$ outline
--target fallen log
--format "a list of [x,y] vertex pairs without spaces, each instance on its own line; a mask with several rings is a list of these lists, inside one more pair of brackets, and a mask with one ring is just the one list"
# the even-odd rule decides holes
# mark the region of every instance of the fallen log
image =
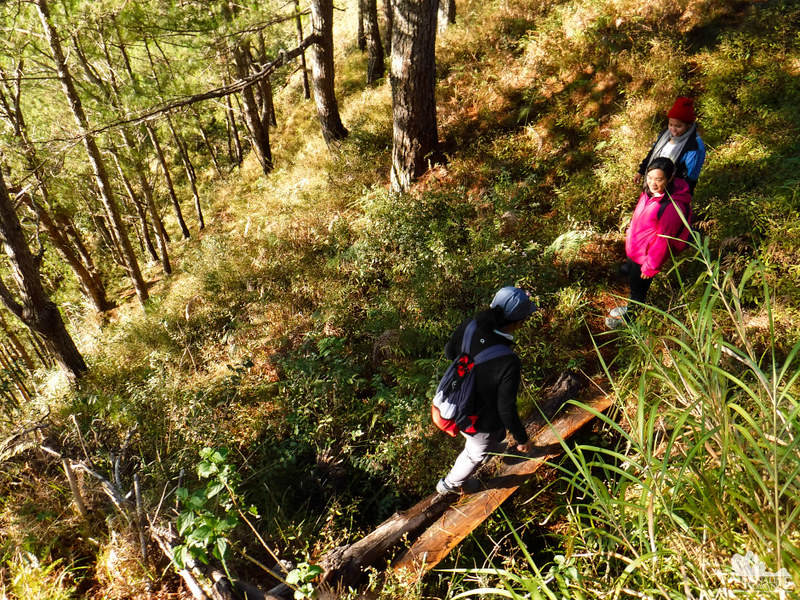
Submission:
[[[334,549],[323,557],[319,564],[325,570],[318,581],[319,586],[332,588],[352,586],[357,584],[363,575],[365,568],[374,565],[405,538],[410,539],[443,515],[458,498],[453,495],[444,496],[434,493],[406,511],[396,513],[364,538],[350,545]],[[541,413],[533,416],[525,426],[533,439],[544,423],[543,415],[549,420],[565,402],[577,396],[581,389],[585,387],[587,379],[565,371],[550,389],[540,405]],[[499,461],[500,457],[496,457],[484,466],[478,474],[492,470]],[[495,484],[493,479],[489,484]]]
[[[572,434],[594,418],[594,413],[576,405],[572,405],[552,421],[551,425],[543,427],[533,439],[535,444],[529,456],[504,461],[499,467],[495,477],[486,482],[486,489],[463,497],[446,512],[417,539],[396,561],[392,567],[397,571],[404,569],[418,577],[438,564],[456,546],[484,521],[490,515],[532,474],[547,461],[562,453],[560,441],[569,438]],[[604,412],[612,403],[612,399],[600,390],[594,390],[590,397],[582,401],[596,412]]]

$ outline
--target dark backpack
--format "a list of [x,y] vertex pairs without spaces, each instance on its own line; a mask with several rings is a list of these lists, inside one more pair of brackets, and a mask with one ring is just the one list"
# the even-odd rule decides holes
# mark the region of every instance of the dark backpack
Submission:
[[474,319],[468,324],[463,336],[460,356],[454,360],[445,372],[437,387],[432,406],[432,420],[438,428],[454,437],[461,431],[468,433],[476,433],[474,425],[478,417],[474,412],[473,392],[474,384],[474,366],[505,355],[513,354],[513,350],[508,346],[500,344],[484,349],[474,357],[470,356],[469,351],[473,334],[478,326]]

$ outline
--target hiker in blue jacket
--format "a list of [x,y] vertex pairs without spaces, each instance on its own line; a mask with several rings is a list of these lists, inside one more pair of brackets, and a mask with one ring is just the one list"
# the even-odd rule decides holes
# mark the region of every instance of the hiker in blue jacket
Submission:
[[689,185],[690,193],[694,193],[706,155],[705,146],[697,131],[695,113],[692,99],[685,97],[678,97],[672,107],[667,113],[668,125],[661,133],[645,158],[640,164],[637,172],[634,177],[634,183],[640,183],[653,160],[660,157],[668,158],[675,164],[675,177],[686,181]]
[[[531,443],[519,415],[516,402],[521,376],[521,361],[516,354],[510,353],[474,366],[475,385],[474,390],[475,407],[478,418],[474,426],[476,433],[460,432],[465,439],[464,449],[457,458],[452,468],[436,485],[436,491],[441,494],[456,493],[470,493],[478,490],[478,481],[471,477],[490,453],[505,451],[504,442],[507,430],[511,435],[519,452],[526,453],[530,450]],[[500,289],[494,297],[489,308],[475,315],[477,327],[472,339],[469,355],[473,357],[486,348],[500,344],[508,346],[513,345],[513,334],[537,308],[526,291],[516,287],[508,286]],[[473,319],[468,319],[461,323],[445,346],[445,354],[450,361],[455,360],[461,353],[462,338],[467,327]]]

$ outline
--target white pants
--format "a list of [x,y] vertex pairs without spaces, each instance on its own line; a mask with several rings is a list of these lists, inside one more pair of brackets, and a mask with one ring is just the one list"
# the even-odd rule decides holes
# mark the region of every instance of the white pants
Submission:
[[473,434],[460,433],[466,439],[464,448],[457,458],[451,470],[444,478],[446,484],[452,487],[460,487],[481,465],[486,459],[489,453],[504,452],[505,428],[489,433],[480,432]]

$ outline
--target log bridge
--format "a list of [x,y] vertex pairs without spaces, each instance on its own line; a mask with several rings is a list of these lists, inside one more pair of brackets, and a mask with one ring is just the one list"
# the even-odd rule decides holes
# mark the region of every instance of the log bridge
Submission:
[[[478,472],[485,489],[469,495],[457,496],[453,494],[445,496],[433,493],[408,510],[396,513],[364,538],[350,545],[337,548],[325,555],[319,563],[324,570],[318,582],[324,588],[343,589],[359,585],[364,576],[364,569],[377,564],[393,549],[406,544],[390,568],[419,577],[434,567],[503,503],[532,474],[548,461],[562,452],[561,441],[569,438],[584,425],[611,406],[613,400],[597,383],[569,372],[564,372],[550,389],[540,407],[540,412],[525,425],[535,445],[526,457],[515,452],[512,456],[495,457]],[[578,399],[584,406],[563,404],[572,399]],[[484,477],[484,473],[493,473],[490,478]]]

